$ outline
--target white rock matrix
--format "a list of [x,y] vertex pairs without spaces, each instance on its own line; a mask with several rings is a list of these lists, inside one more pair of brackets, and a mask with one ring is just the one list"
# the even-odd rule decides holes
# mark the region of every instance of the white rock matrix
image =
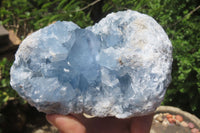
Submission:
[[39,110],[48,114],[54,113],[66,115],[70,113],[86,113],[86,114],[99,117],[114,116],[118,118],[126,118],[134,116],[142,116],[153,112],[160,104],[163,99],[166,90],[171,80],[172,54],[172,45],[166,34],[160,25],[150,16],[130,10],[109,14],[98,23],[83,30],[73,22],[59,21],[35,32],[28,36],[21,44],[15,56],[15,61],[11,68],[11,86],[25,99]]

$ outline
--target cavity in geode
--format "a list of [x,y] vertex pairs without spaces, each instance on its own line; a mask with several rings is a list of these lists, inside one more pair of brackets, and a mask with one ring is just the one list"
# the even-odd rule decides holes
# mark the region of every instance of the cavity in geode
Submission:
[[93,26],[82,29],[72,22],[59,21],[35,32],[28,36],[21,44],[15,56],[15,60],[11,70],[11,85],[18,93],[32,105],[40,111],[50,114],[51,113],[65,114],[74,113],[84,113],[99,117],[114,116],[118,118],[125,118],[135,116],[145,115],[153,112],[163,99],[166,90],[171,80],[172,50],[172,45],[166,34],[160,25],[151,17],[147,15],[139,13],[135,11],[127,10],[109,14],[98,23]]

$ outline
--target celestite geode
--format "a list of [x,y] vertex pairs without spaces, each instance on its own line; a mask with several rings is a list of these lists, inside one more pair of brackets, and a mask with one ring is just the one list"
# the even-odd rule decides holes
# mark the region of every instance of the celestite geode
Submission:
[[172,45],[166,34],[160,25],[151,17],[147,15],[139,13],[135,11],[127,10],[109,14],[98,23],[93,26],[83,29],[71,22],[59,21],[33,33],[24,40],[20,46],[15,56],[15,60],[11,70],[11,85],[16,91],[32,105],[40,111],[47,113],[57,113],[61,114],[78,113],[85,113],[90,115],[102,117],[111,116],[115,116],[118,118],[125,118],[135,116],[145,115],[153,112],[163,99],[166,90],[171,80],[172,50]]

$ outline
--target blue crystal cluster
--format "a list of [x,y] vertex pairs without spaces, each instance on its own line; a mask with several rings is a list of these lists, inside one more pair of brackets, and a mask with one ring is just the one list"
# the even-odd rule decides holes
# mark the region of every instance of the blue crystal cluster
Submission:
[[51,113],[67,114],[72,113],[84,113],[99,117],[114,116],[118,118],[127,118],[133,116],[138,116],[148,114],[154,111],[163,99],[165,92],[171,80],[172,50],[172,45],[166,34],[160,25],[151,17],[147,15],[139,13],[135,11],[127,10],[109,14],[98,23],[93,26],[82,29],[72,22],[59,21],[35,32],[28,36],[21,44],[15,56],[15,60],[11,70],[11,85],[16,91],[32,105],[40,111],[50,114]]

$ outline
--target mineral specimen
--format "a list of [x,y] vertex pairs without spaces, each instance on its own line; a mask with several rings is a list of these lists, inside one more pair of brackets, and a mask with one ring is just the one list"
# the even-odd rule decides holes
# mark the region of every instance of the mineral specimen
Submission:
[[125,118],[133,116],[139,116],[148,114],[154,111],[156,107],[160,105],[171,79],[172,51],[172,45],[166,34],[160,25],[151,17],[147,15],[139,13],[135,11],[128,10],[126,11],[120,11],[116,13],[112,13],[93,26],[83,29],[71,22],[59,21],[35,32],[28,36],[21,44],[15,56],[15,61],[11,69],[11,85],[16,91],[32,105],[40,111],[50,114],[51,113],[67,114],[72,113],[84,113],[99,117],[114,116],[118,118]]

